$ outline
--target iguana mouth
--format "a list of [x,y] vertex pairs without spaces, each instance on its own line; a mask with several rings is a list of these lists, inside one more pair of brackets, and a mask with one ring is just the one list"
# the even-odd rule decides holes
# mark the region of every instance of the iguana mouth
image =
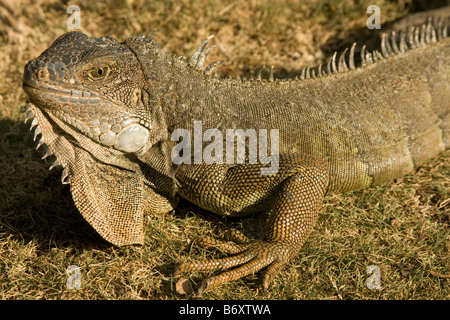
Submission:
[[40,100],[44,100],[46,98],[50,101],[58,103],[72,103],[77,104],[79,103],[85,105],[92,104],[96,104],[100,102],[100,99],[98,94],[94,92],[88,92],[83,90],[70,89],[66,89],[46,84],[42,84],[35,81],[29,80],[24,78],[23,84],[23,88],[26,93],[34,99]]
[[[67,103],[87,105],[100,103],[100,98],[98,93],[88,91],[84,88],[78,89],[70,89],[64,88],[60,85],[54,85],[56,76],[59,68],[60,73],[64,69],[60,63],[56,65],[49,62],[43,65],[39,63],[38,58],[29,62],[25,67],[23,78],[23,88],[32,100],[36,100],[37,105],[45,105],[50,108],[52,104]],[[75,86],[79,82],[73,77],[67,82]],[[62,77],[62,73],[58,75]]]
[[[114,106],[109,106],[110,102],[104,102],[97,93],[93,93],[75,89],[66,89],[46,84],[42,84],[24,77],[23,88],[37,106],[43,106],[62,120],[69,125],[77,129],[90,138],[99,143],[108,147],[112,147],[118,150],[131,153],[140,151],[146,145],[149,135],[149,123],[118,110],[114,111]],[[98,112],[102,109],[107,112],[104,114]]]

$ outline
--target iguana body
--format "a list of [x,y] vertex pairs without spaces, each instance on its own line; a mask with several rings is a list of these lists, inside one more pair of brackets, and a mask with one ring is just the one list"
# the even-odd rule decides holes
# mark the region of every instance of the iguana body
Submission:
[[[450,41],[447,37],[447,25],[434,28],[430,25],[413,30],[406,38],[394,37],[382,40],[382,53],[362,51],[362,67],[354,67],[354,46],[344,58],[334,59],[324,68],[305,72],[303,80],[281,81],[242,81],[238,79],[218,79],[201,70],[206,53],[207,40],[202,44],[187,64],[182,58],[163,52],[150,36],[129,39],[121,44],[110,38],[91,38],[79,32],[68,33],[58,38],[52,46],[25,67],[24,88],[32,100],[26,119],[34,118],[32,127],[37,126],[36,134],[42,133],[41,142],[63,167],[63,182],[68,181],[76,205],[86,220],[107,240],[117,245],[143,243],[143,212],[170,211],[180,197],[217,214],[239,216],[255,212],[270,212],[264,240],[249,240],[239,233],[231,233],[237,244],[203,238],[202,244],[220,245],[226,251],[237,255],[221,259],[181,264],[177,270],[182,271],[236,268],[204,281],[201,290],[241,277],[267,267],[263,277],[264,288],[289,259],[297,253],[314,226],[323,196],[329,193],[354,190],[391,181],[411,171],[450,146]],[[268,132],[267,155],[276,146],[279,152],[270,164],[252,161],[262,155],[246,144],[245,163],[236,155],[226,159],[227,133],[231,129],[242,129],[245,134]],[[180,141],[173,135],[181,129],[193,138],[200,134],[202,140],[192,141],[191,151],[181,164],[174,160],[174,150]],[[223,153],[214,164],[204,155],[216,156]],[[271,174],[262,174],[261,168],[275,167]],[[210,153],[213,139],[216,148]],[[265,144],[259,138],[258,147]]]

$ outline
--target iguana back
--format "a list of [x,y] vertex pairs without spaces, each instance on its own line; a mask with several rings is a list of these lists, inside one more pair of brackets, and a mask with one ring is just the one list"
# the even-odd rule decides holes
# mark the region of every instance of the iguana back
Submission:
[[441,41],[420,45],[420,39],[416,48],[405,53],[386,51],[384,58],[379,52],[372,55],[380,60],[373,64],[365,58],[366,66],[349,70],[342,60],[334,67],[339,70],[328,75],[296,81],[244,81],[233,79],[221,82],[209,79],[189,82],[190,90],[195,92],[196,100],[180,99],[177,91],[165,95],[184,102],[184,109],[176,113],[176,126],[193,132],[194,120],[201,120],[203,132],[211,128],[220,129],[224,138],[228,129],[279,129],[279,154],[303,154],[322,160],[328,164],[330,181],[327,192],[354,190],[388,182],[410,172],[450,146],[450,39]]

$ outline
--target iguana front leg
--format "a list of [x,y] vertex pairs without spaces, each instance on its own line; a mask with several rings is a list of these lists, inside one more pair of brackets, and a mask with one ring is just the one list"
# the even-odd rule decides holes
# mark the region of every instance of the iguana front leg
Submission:
[[202,240],[202,244],[213,245],[220,245],[225,252],[236,253],[236,255],[224,258],[185,263],[180,264],[176,269],[176,273],[195,271],[220,270],[235,268],[203,281],[198,292],[210,289],[222,283],[238,279],[267,267],[262,277],[262,286],[266,289],[275,275],[300,249],[315,224],[323,196],[326,190],[328,179],[327,171],[322,163],[305,157],[295,157],[289,156],[280,158],[279,170],[277,174],[265,176],[260,174],[261,165],[239,165],[229,168],[202,165],[187,167],[180,171],[178,177],[185,197],[203,208],[226,215],[240,215],[256,211],[270,210],[270,215],[263,240],[249,240],[241,236],[235,236],[240,243],[227,243],[216,240]]

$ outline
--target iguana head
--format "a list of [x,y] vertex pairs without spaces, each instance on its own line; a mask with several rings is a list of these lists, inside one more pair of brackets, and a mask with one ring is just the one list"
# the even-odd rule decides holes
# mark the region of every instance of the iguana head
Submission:
[[167,128],[159,100],[156,73],[158,69],[144,71],[143,60],[149,66],[151,60],[157,64],[164,60],[164,52],[148,37],[132,38],[120,44],[110,37],[94,38],[79,32],[70,32],[61,36],[37,58],[26,63],[22,85],[31,102],[27,112],[27,120],[33,119],[31,127],[36,127],[35,136],[41,135],[38,146],[44,144],[48,147],[46,155],[53,154],[57,157],[55,164],[64,167],[62,181],[70,184],[74,202],[87,221],[107,240],[115,244],[143,243],[143,208],[142,191],[144,187],[144,179],[139,166],[130,154],[141,155],[167,137]]
[[145,82],[145,77],[139,62],[133,51],[124,44],[120,44],[110,37],[95,38],[87,36],[80,32],[70,32],[61,36],[45,51],[37,58],[26,64],[23,85],[32,102],[40,109],[57,117],[67,125],[75,129],[104,146],[125,152],[138,152],[147,149],[151,146],[150,135],[152,121],[144,110],[142,103],[142,92]]

